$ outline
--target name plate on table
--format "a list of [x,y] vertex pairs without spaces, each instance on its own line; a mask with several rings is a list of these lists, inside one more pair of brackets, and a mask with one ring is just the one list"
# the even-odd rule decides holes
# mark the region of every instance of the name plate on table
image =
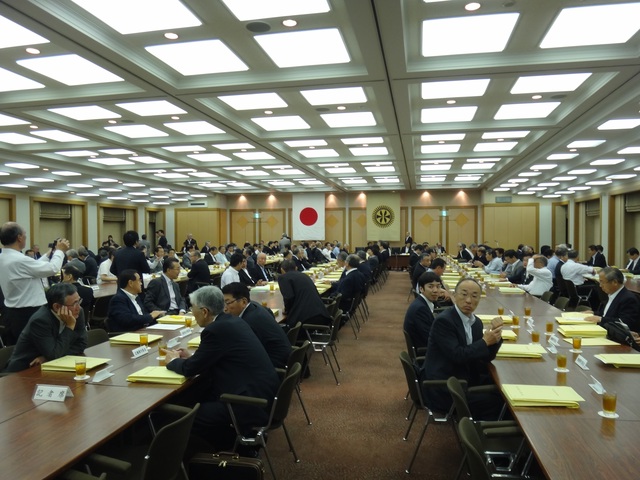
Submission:
[[552,344],[551,344],[546,348],[553,354],[557,354],[558,352],[556,345]]
[[113,367],[109,366],[95,373],[93,380],[94,383],[100,382],[114,375],[111,371]]
[[582,369],[585,370],[589,370],[587,363],[588,363],[586,358],[581,355],[577,355],[579,356],[575,359],[575,363]]
[[44,385],[38,384],[36,386],[32,400],[40,400],[60,402],[64,402],[67,397],[73,397],[73,394],[68,386],[50,385]]
[[135,359],[143,356],[149,353],[149,349],[147,346],[143,345],[132,350],[132,358]]
[[605,390],[600,382],[592,375],[591,376],[591,377],[594,383],[588,385],[595,391],[595,392],[599,394],[604,394]]
[[559,344],[559,339],[556,334],[552,334],[549,338],[548,342],[552,345],[556,347],[557,347],[561,344]]
[[185,327],[179,331],[179,335],[182,339],[183,338],[193,333],[193,329],[188,327]]
[[167,344],[167,348],[172,349],[180,344],[180,337],[175,337],[168,340]]
[[526,321],[527,326],[531,329],[535,328],[534,327],[534,321],[532,317],[528,317]]

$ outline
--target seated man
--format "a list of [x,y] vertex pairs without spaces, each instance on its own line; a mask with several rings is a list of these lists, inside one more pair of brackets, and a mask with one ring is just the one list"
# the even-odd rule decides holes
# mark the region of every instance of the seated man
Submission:
[[418,355],[424,355],[428,344],[429,335],[434,319],[433,313],[435,306],[434,304],[438,299],[440,295],[441,281],[440,277],[434,272],[424,272],[418,280],[418,284],[420,293],[408,308],[405,316],[403,328],[409,336]]
[[607,267],[599,272],[599,278],[600,286],[604,292],[608,295],[608,299],[606,303],[601,303],[599,307],[592,316],[586,317],[587,321],[602,324],[609,322],[614,322],[619,319],[626,324],[633,331],[640,332],[640,301],[637,295],[624,287],[625,279],[621,271],[614,267]]
[[578,258],[578,252],[575,250],[568,250],[568,260],[562,265],[560,270],[561,276],[565,281],[570,281],[576,285],[576,289],[579,295],[587,295],[591,304],[593,309],[597,308],[598,303],[596,295],[590,295],[595,287],[593,283],[589,284],[585,284],[585,280],[584,275],[594,275],[595,271],[593,267],[581,264],[577,262]]
[[198,283],[209,283],[211,276],[208,265],[205,260],[200,258],[200,251],[191,249],[190,251],[191,261],[191,270],[187,273],[188,279],[187,294],[188,294],[198,289]]
[[91,309],[94,303],[94,294],[93,289],[80,283],[79,280],[82,275],[79,270],[72,265],[68,264],[62,268],[62,282],[73,284],[75,286],[80,297],[83,308]]
[[627,254],[629,258],[629,262],[626,266],[626,270],[630,273],[636,275],[640,274],[640,252],[637,248],[633,247],[627,250]]
[[551,290],[553,286],[552,274],[547,267],[548,260],[544,255],[538,254],[529,259],[526,270],[526,275],[531,275],[533,279],[530,284],[521,284],[517,286],[535,296],[540,297],[543,293]]
[[161,245],[157,245],[154,250],[154,255],[149,261],[148,259],[150,269],[150,273],[158,273],[164,271],[162,266],[164,261],[165,253],[164,249]]
[[253,280],[257,285],[264,285],[270,281],[274,280],[272,273],[266,268],[267,255],[262,252],[257,255],[256,259],[256,263],[253,269],[250,273]]
[[228,268],[223,272],[221,279],[221,286],[222,288],[228,284],[236,282],[240,282],[239,272],[242,268],[244,261],[244,256],[240,253],[234,253],[231,257]]
[[[494,318],[484,334],[482,322],[473,314],[480,301],[482,290],[477,281],[469,278],[459,280],[454,292],[454,306],[444,311],[435,319],[429,337],[427,353],[421,375],[421,380],[446,380],[452,376],[467,381],[469,386],[493,384],[486,365],[494,359],[502,343],[501,333],[503,322],[500,317]],[[503,405],[500,392],[493,393],[476,393],[468,396],[468,401],[474,420],[496,420]],[[452,401],[447,387],[425,389],[426,404],[433,410],[441,412],[449,411]]]
[[275,368],[285,368],[292,349],[289,339],[281,326],[276,322],[272,311],[256,302],[250,300],[249,288],[241,283],[235,282],[227,285],[222,289],[225,303],[225,313],[242,318],[247,322],[262,344]]
[[117,283],[117,277],[110,272],[111,265],[115,256],[116,248],[108,248],[108,258],[102,261],[99,266],[97,278],[96,280],[97,284],[108,283]]
[[474,262],[474,267],[479,267],[484,269],[485,273],[492,274],[500,274],[502,271],[502,260],[496,255],[494,250],[488,247],[485,252],[486,264],[479,260]]
[[231,421],[226,404],[219,401],[220,395],[224,393],[251,396],[268,400],[269,408],[250,406],[234,406],[234,413],[243,434],[251,434],[253,426],[266,425],[270,406],[280,384],[280,380],[262,344],[245,321],[223,312],[225,304],[223,294],[217,287],[209,286],[196,290],[190,297],[194,316],[199,326],[203,328],[200,346],[192,355],[186,349],[170,350],[166,353],[167,369],[189,377],[200,374],[200,381],[193,387],[197,389],[195,400],[201,403],[191,433],[206,440],[214,446],[215,451],[228,450],[234,446],[235,432],[230,426]]
[[167,312],[155,310],[147,314],[142,301],[139,295],[142,291],[142,281],[139,275],[135,270],[130,269],[122,272],[118,275],[118,290],[110,301],[108,311],[108,318],[107,322],[109,331],[114,332],[123,332],[134,331],[155,323],[157,318],[164,315]]
[[161,277],[153,279],[149,284],[145,293],[144,305],[147,312],[158,311],[166,311],[167,314],[184,314],[186,311],[186,304],[184,299],[180,293],[180,289],[176,281],[180,273],[181,269],[178,259],[168,258],[163,263],[163,272]]
[[31,317],[19,337],[5,372],[16,372],[67,355],[82,355],[87,345],[87,334],[83,310],[80,305],[81,301],[75,286],[69,283],[60,283],[52,286],[46,293],[47,304],[39,308]]
[[506,278],[511,284],[521,284],[524,280],[525,268],[521,260],[519,259],[516,250],[510,249],[505,251],[504,255],[505,261],[507,265],[504,271],[500,275],[501,278]]

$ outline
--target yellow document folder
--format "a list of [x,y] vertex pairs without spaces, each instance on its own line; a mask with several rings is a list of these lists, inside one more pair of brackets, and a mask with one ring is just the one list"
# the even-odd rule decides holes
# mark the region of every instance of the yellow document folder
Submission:
[[542,354],[546,353],[546,351],[542,345],[538,344],[530,344],[532,345],[524,344],[505,344],[503,343],[497,353],[497,357],[508,358],[541,358]]
[[558,328],[558,332],[567,337],[581,336],[582,337],[606,337],[607,331],[603,328],[598,325],[589,323],[590,324],[578,325],[563,325]]
[[[596,346],[610,346],[621,345],[616,342],[603,337],[595,337],[593,338],[583,338],[581,342],[581,347]],[[564,341],[572,345],[573,339],[571,338],[565,338]]]
[[185,316],[183,315],[166,315],[157,319],[157,322],[163,324],[184,324],[185,320]]
[[182,384],[186,381],[186,377],[169,370],[163,366],[149,366],[131,374],[127,377],[127,381],[132,382],[165,384],[176,385]]
[[[140,334],[136,333],[126,333],[113,337],[109,339],[110,344],[115,345],[140,345]],[[164,336],[153,334],[148,334],[148,344],[159,340]]]
[[88,371],[101,365],[105,364],[110,361],[110,359],[104,358],[89,357],[69,355],[41,364],[41,371],[75,372],[75,363],[77,359],[82,359],[86,361],[86,370]]
[[521,289],[516,287],[499,287],[499,292],[502,294],[524,294],[524,290]]
[[579,408],[579,402],[585,401],[572,387],[564,386],[547,386],[531,385],[505,384],[501,387],[504,395],[511,405],[515,407],[520,406],[539,406],[543,407],[554,406],[558,406],[572,408]]
[[191,339],[187,342],[187,346],[191,348],[195,348],[197,349],[200,345],[201,341],[201,337],[199,336],[198,336]]
[[640,368],[640,355],[633,353],[628,354],[598,354],[593,356],[598,359],[604,363],[613,365],[618,368],[623,367]]
[[502,330],[501,334],[504,341],[516,341],[517,339],[517,333],[512,330]]
[[511,324],[512,322],[512,317],[509,315],[505,315],[489,314],[491,315],[483,314],[476,314],[475,316],[479,318],[483,323],[491,323],[492,320],[496,317],[500,316],[502,319],[504,324]]

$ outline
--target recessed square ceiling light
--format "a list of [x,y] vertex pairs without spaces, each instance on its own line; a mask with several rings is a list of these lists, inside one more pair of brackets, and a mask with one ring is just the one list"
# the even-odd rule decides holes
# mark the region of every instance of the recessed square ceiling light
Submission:
[[563,176],[558,176],[551,179],[554,181],[562,182],[567,181],[571,181],[576,179],[578,177],[570,175],[565,175]]
[[468,158],[466,159],[467,163],[487,163],[487,162],[491,163],[495,163],[500,161],[502,159],[499,157],[483,157],[481,158]]
[[311,186],[318,185],[324,185],[324,183],[318,180],[314,179],[301,179],[303,180],[298,180],[301,185],[307,185]]
[[491,163],[467,163],[462,166],[462,170],[488,170],[492,168],[495,164]]
[[89,162],[103,165],[108,166],[117,166],[130,165],[134,165],[134,162],[129,161],[124,159],[116,158],[98,158],[94,159],[88,159]]
[[73,171],[52,171],[51,173],[55,175],[64,176],[81,176],[81,174],[77,172]]
[[374,177],[375,182],[379,184],[396,184],[400,183],[400,179],[396,177]]
[[517,142],[488,142],[484,143],[479,143],[474,147],[474,151],[478,152],[495,151],[508,151],[513,149],[517,144]]
[[258,35],[253,38],[277,66],[283,68],[317,65],[339,64],[350,62],[350,57],[339,30],[334,28]]
[[306,158],[324,158],[337,157],[340,155],[333,149],[312,149],[308,150],[299,150],[298,152]]
[[187,112],[181,108],[176,106],[165,100],[160,100],[158,101],[148,101],[124,103],[116,103],[117,106],[140,116],[176,115],[181,114],[186,114]]
[[557,164],[535,164],[530,167],[530,170],[534,171],[541,170],[550,170],[557,167]]
[[454,181],[459,182],[473,182],[477,181],[481,179],[481,175],[459,175],[454,178]]
[[0,142],[8,143],[13,145],[30,144],[46,143],[46,141],[34,137],[21,134],[13,133],[0,133]]
[[132,156],[134,157],[129,157],[129,159],[135,162],[145,164],[151,164],[149,165],[158,164],[163,164],[168,163],[167,161],[150,156]]
[[344,178],[339,180],[344,184],[350,185],[361,184],[368,184],[367,180],[361,177],[357,178]]
[[209,182],[208,183],[204,183],[198,184],[202,187],[209,188],[227,188],[227,185],[220,183],[215,183]]
[[209,153],[205,154],[198,154],[188,155],[188,157],[201,162],[224,161],[228,161],[231,159],[225,155],[214,153]]
[[421,110],[421,123],[434,123],[457,122],[472,121],[478,108],[477,106],[468,106],[466,107],[455,107],[433,108],[426,108]]
[[365,170],[370,173],[390,173],[395,172],[395,169],[393,165],[388,165],[390,166],[365,166]]
[[424,82],[421,86],[421,94],[423,100],[433,99],[475,97],[479,97],[484,95],[491,79],[476,79],[474,80],[440,81],[438,82]]
[[576,153],[568,153],[566,154],[554,154],[550,155],[545,159],[550,160],[566,160],[574,158],[580,154]]
[[442,182],[446,180],[446,175],[429,175],[427,176],[421,176],[420,179],[421,182]]
[[568,172],[566,172],[570,175],[586,175],[594,173],[598,170],[596,169],[575,169]]
[[443,134],[421,135],[420,139],[423,142],[446,141],[459,141],[464,139],[466,135],[463,133],[459,134]]
[[68,157],[83,157],[98,156],[98,153],[91,151],[84,151],[81,150],[77,151],[59,151],[55,152],[56,154]]
[[295,186],[295,183],[291,181],[279,180],[275,180],[277,181],[268,181],[267,183],[274,186]]
[[58,108],[47,109],[54,113],[80,121],[89,120],[106,119],[121,118],[121,115],[120,115],[97,105],[91,106],[66,107]]
[[616,165],[624,162],[626,160],[622,159],[600,159],[589,163],[593,166],[612,165]]
[[31,134],[36,136],[41,137],[60,142],[67,142],[88,141],[88,139],[86,138],[58,130],[38,130],[36,131],[32,131]]
[[619,154],[640,154],[640,146],[635,146],[631,147],[627,147],[617,152]]
[[103,127],[107,130],[129,138],[161,137],[169,136],[169,134],[152,127],[145,125],[122,125],[118,126],[111,126]]
[[482,139],[506,139],[519,138],[523,138],[531,132],[529,131],[503,131],[501,132],[487,132],[482,135]]
[[180,145],[176,146],[169,146],[161,147],[166,150],[174,153],[189,152],[202,151],[207,150],[203,147],[198,145]]
[[35,89],[45,88],[45,85],[34,81],[28,78],[14,73],[1,67],[0,69],[0,92],[4,92]]
[[135,153],[131,151],[130,150],[118,148],[113,148],[115,149],[107,149],[99,150],[99,151],[108,155],[132,155]]
[[576,73],[572,74],[545,75],[527,76],[519,77],[509,93],[513,94],[526,94],[535,93],[558,92],[573,92],[585,81],[591,76],[591,73]]
[[571,149],[574,148],[590,148],[598,146],[605,142],[605,140],[586,140],[582,141],[577,141],[571,142],[568,146],[567,144],[567,148]]
[[560,184],[557,182],[545,182],[537,184],[541,187],[552,187],[557,186]]
[[284,143],[288,146],[292,148],[307,147],[324,146],[328,145],[326,141],[321,139],[314,139],[312,140],[305,140],[285,141]]
[[26,181],[27,181],[39,183],[43,183],[54,182],[54,179],[35,177],[28,177],[23,179]]
[[572,186],[567,188],[569,189],[567,190],[576,191],[585,191],[591,189],[591,187],[589,186]]
[[567,8],[563,9],[556,18],[540,45],[542,49],[595,45],[618,44],[627,42],[640,28],[640,3],[629,3],[625,4],[601,5]]
[[137,0],[133,2],[129,0],[111,0],[107,2],[97,2],[93,0],[71,0],[75,3],[123,35],[135,33],[170,30],[174,29],[201,26],[201,22],[196,16],[178,0]]
[[244,21],[283,17],[292,17],[296,16],[329,12],[330,10],[327,0],[306,0],[302,2],[298,0],[222,0],[227,7],[240,21]]
[[429,145],[421,145],[421,154],[447,153],[455,153],[459,151],[461,146],[460,144],[433,144]]
[[338,167],[334,168],[328,168],[324,169],[329,173],[334,174],[357,173],[355,169],[351,167]]
[[233,153],[234,156],[241,158],[245,160],[274,160],[276,157],[266,152],[256,151],[254,152],[241,152]]
[[518,176],[523,177],[533,177],[541,175],[541,172],[537,171],[531,171],[529,172],[523,172],[518,174]]
[[370,112],[356,112],[352,113],[340,113],[322,114],[320,115],[327,125],[331,128],[358,127],[365,126],[373,126],[377,125],[374,115]]
[[419,170],[423,172],[428,171],[447,171],[451,169],[451,164],[441,164],[439,165],[421,165]]
[[388,149],[385,147],[353,147],[349,149],[354,156],[383,156],[388,155]]
[[640,119],[637,118],[633,119],[613,119],[608,121],[596,128],[599,130],[618,130],[631,129],[635,128],[640,125]]
[[421,164],[449,164],[453,163],[453,160],[451,159],[438,159],[436,160],[421,160]]
[[301,117],[297,115],[291,116],[260,117],[251,118],[252,121],[267,131],[297,130],[302,129],[307,129],[311,128]]
[[463,17],[434,19],[422,21],[422,55],[426,57],[493,52],[501,52],[505,49],[514,28],[519,17],[519,13],[506,13],[508,14],[478,15]]
[[524,119],[535,118],[545,118],[557,108],[560,104],[560,102],[543,102],[539,103],[506,104],[502,105],[494,117],[495,120]]
[[309,103],[314,106],[325,105],[338,105],[343,104],[366,103],[367,99],[366,95],[362,87],[349,87],[345,88],[336,88],[312,90],[302,91],[300,92]]
[[172,68],[185,76],[244,71],[248,70],[248,66],[237,56],[220,40],[205,40],[192,42],[176,43],[144,47],[147,51]]
[[357,138],[346,138],[340,140],[346,145],[356,145],[373,144],[377,144],[384,143],[384,139],[381,137],[361,137]]
[[29,124],[29,122],[22,120],[6,115],[0,114],[0,126],[9,126],[20,125]]
[[259,93],[257,94],[249,94],[231,95],[219,96],[218,98],[237,111],[252,110],[258,110],[284,108],[289,105],[276,93]]
[[49,43],[49,40],[2,16],[0,16],[0,30],[2,34],[0,37],[0,49],[21,46],[27,46],[39,44]]
[[268,172],[260,170],[241,170],[243,171],[239,171],[236,173],[242,176],[253,177],[260,177],[271,176]]
[[251,149],[255,149],[255,146],[248,143],[231,143],[227,144],[212,144],[213,147],[218,149],[221,150],[234,150]]
[[301,175],[304,173],[303,172],[297,169],[284,169],[282,170],[273,170],[273,174],[274,173],[281,175]]
[[69,54],[46,57],[42,57],[19,60],[16,63],[26,68],[69,86],[73,86],[117,82],[124,81],[124,79],[95,64],[76,54]]
[[637,176],[637,174],[613,174],[615,175],[610,175],[606,176],[606,179],[615,180],[623,180],[633,178]]
[[167,173],[158,173],[153,175],[155,176],[168,179],[180,179],[189,178],[188,175],[177,173],[165,172]]
[[219,134],[225,133],[223,130],[205,121],[194,121],[190,122],[174,122],[164,123],[165,126],[185,135],[196,135]]

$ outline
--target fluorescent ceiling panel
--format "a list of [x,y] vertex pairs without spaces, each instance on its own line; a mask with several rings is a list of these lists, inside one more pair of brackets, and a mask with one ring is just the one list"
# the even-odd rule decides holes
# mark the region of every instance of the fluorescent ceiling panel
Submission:
[[592,148],[600,145],[606,141],[604,140],[585,140],[581,141],[575,141],[567,145],[567,148],[573,149],[574,148]]
[[480,53],[500,52],[505,49],[519,16],[518,12],[505,14],[485,15],[476,15],[464,17],[434,19],[422,21],[422,56],[428,57]]
[[493,163],[467,163],[462,166],[462,170],[487,170],[492,168],[495,164]]
[[93,63],[76,54],[69,54],[55,56],[34,58],[19,60],[16,63],[26,68],[64,84],[68,86],[73,86],[93,84],[108,83],[124,81],[124,79]]
[[43,189],[43,192],[52,193],[67,193],[67,191],[66,190],[52,189]]
[[166,150],[174,153],[202,151],[207,150],[203,147],[198,145],[179,145],[177,146],[169,146],[161,147]]
[[426,100],[431,99],[457,98],[472,97],[479,97],[484,95],[491,79],[476,79],[474,80],[442,81],[438,82],[426,82],[421,84],[422,99]]
[[567,188],[569,189],[567,190],[578,191],[584,191],[589,190],[592,188],[589,186],[572,186]]
[[478,108],[477,106],[468,106],[466,107],[455,107],[433,108],[426,108],[421,110],[421,123],[434,123],[457,122],[472,121]]
[[519,77],[509,93],[514,94],[527,94],[536,93],[559,92],[570,92],[574,91],[585,81],[591,76],[591,73],[575,73],[573,74],[543,75],[533,76],[527,76]]
[[188,157],[201,162],[224,161],[228,161],[231,159],[224,155],[216,153],[207,153],[203,154],[198,154],[188,155]]
[[300,92],[309,103],[314,106],[325,105],[335,105],[361,103],[366,103],[367,99],[366,95],[362,87],[349,87],[345,88],[322,89],[314,90],[308,90]]
[[459,151],[461,146],[460,144],[434,144],[430,145],[421,145],[421,153],[424,154],[447,153],[454,153]]
[[531,132],[529,131],[504,131],[500,132],[488,132],[483,134],[481,138],[484,139],[506,139],[519,138],[523,138]]
[[147,164],[161,164],[168,163],[167,161],[150,156],[134,156],[128,158],[138,163]]
[[255,149],[255,146],[252,145],[248,143],[230,143],[228,144],[212,144],[213,147],[218,149],[221,150],[232,150],[251,149]]
[[276,93],[259,93],[257,94],[251,94],[231,95],[219,96],[218,98],[237,111],[261,109],[269,109],[284,108],[289,105]]
[[28,177],[23,179],[26,181],[27,181],[39,183],[46,183],[55,181],[53,179],[36,177]]
[[628,3],[624,4],[601,5],[567,8],[563,9],[553,23],[540,45],[542,49],[595,45],[618,44],[627,42],[640,28],[640,3]]
[[91,184],[79,183],[70,183],[66,186],[73,188],[92,188],[95,186]]
[[27,185],[8,183],[10,184],[1,184],[0,187],[9,188],[28,188],[28,186]]
[[119,181],[119,180],[111,178],[94,178],[93,180],[99,183],[118,183]]
[[420,179],[421,182],[444,182],[446,179],[446,175],[433,175],[431,176],[421,176]]
[[0,49],[21,46],[27,46],[39,44],[49,43],[49,40],[2,16],[0,16],[0,32],[3,32],[0,36]]
[[381,137],[361,137],[357,138],[346,138],[340,140],[346,145],[358,145],[373,144],[377,144],[384,143],[384,139]]
[[[531,172],[523,172],[518,174],[518,176],[523,177],[533,177],[541,175],[541,172],[537,171],[533,171]],[[513,181],[515,181],[514,179]],[[522,181],[521,179],[520,181]]]
[[91,0],[71,0],[75,3],[123,35],[135,33],[158,31],[200,26],[202,24],[197,17],[178,0],[110,0],[106,2]]
[[0,142],[8,143],[14,145],[29,144],[46,143],[46,141],[34,137],[21,134],[13,133],[0,133]]
[[349,149],[354,156],[383,156],[388,155],[388,149],[385,147],[353,147]]
[[517,142],[489,142],[485,143],[479,143],[474,147],[474,151],[478,152],[491,151],[509,151],[513,149],[517,144]]
[[311,127],[300,116],[295,115],[291,116],[283,116],[261,117],[257,117],[251,118],[252,121],[267,131],[297,130],[304,129],[308,129]]
[[495,120],[526,119],[533,118],[545,118],[555,110],[560,104],[560,102],[542,102],[538,103],[530,103],[508,104],[502,105],[494,117]]
[[291,17],[303,15],[323,13],[329,12],[330,10],[327,0],[306,0],[302,1],[298,0],[222,0],[227,7],[240,21],[244,21],[273,18],[282,17]]
[[615,165],[622,163],[626,160],[623,159],[601,159],[590,162],[590,165],[594,166],[598,166]]
[[329,173],[334,174],[355,173],[357,173],[355,169],[351,167],[338,167],[336,168],[330,168],[324,169]]
[[172,68],[185,76],[244,71],[248,70],[248,66],[237,56],[220,40],[205,40],[192,42],[176,43],[144,47],[147,51]]
[[594,173],[598,170],[596,169],[577,169],[566,172],[570,175],[586,175]]
[[286,169],[282,170],[274,170],[271,172],[281,175],[301,175],[304,173],[303,172],[297,169]]
[[312,149],[308,150],[299,150],[298,152],[306,158],[324,158],[337,157],[340,155],[333,149]]
[[557,167],[557,165],[555,164],[535,164],[530,167],[530,169],[534,171],[543,170],[550,170]]
[[637,176],[637,174],[612,174],[614,175],[609,175],[605,178],[615,180],[623,180],[633,178]]
[[193,121],[191,122],[174,122],[164,123],[164,126],[176,131],[185,135],[196,135],[219,134],[225,133],[223,130],[205,121]]
[[460,134],[441,134],[421,135],[420,139],[424,142],[441,141],[459,141],[465,138],[466,134],[462,133]]
[[25,90],[45,88],[45,85],[20,75],[14,73],[1,67],[0,70],[0,92],[4,92]]
[[239,152],[232,154],[235,156],[241,158],[245,160],[272,160],[276,157],[266,152],[256,151],[254,152]]
[[51,173],[55,175],[64,176],[80,176],[82,175],[78,172],[72,171],[52,171]]
[[617,152],[619,154],[640,154],[640,146],[635,146],[631,147],[627,147]]
[[255,36],[254,38],[265,52],[278,67],[283,68],[318,65],[323,65],[347,63],[351,60],[339,30],[335,28],[269,34]]
[[565,181],[571,181],[576,179],[578,177],[570,175],[565,175],[563,176],[558,176],[551,179],[554,181],[562,182]]
[[111,126],[103,127],[107,130],[129,138],[161,137],[168,136],[169,134],[152,127],[145,125],[121,125],[117,126]]
[[198,178],[214,178],[218,176],[216,175],[211,173],[205,172],[192,172],[188,175]]
[[384,178],[374,178],[375,182],[379,184],[396,184],[400,183],[400,180],[396,177],[388,177]]
[[3,126],[9,126],[20,125],[29,124],[29,122],[22,120],[9,116],[8,115],[0,114],[0,127]]
[[168,179],[179,179],[190,178],[186,175],[181,173],[172,173],[166,172],[168,173],[158,173],[153,175],[155,176]]
[[305,140],[285,141],[284,143],[288,146],[292,148],[308,147],[321,146],[327,146],[327,141],[320,139],[313,139],[311,140]]
[[564,154],[554,154],[550,155],[545,159],[550,160],[568,160],[574,158],[580,154],[576,153],[566,153]]
[[475,182],[480,180],[482,176],[464,175],[459,175],[454,178],[454,181],[459,182]]
[[101,149],[100,152],[110,155],[132,155],[135,153],[131,151],[126,149],[118,148],[114,148],[112,149]]
[[600,130],[620,130],[631,129],[635,128],[640,125],[640,119],[636,118],[634,119],[613,119],[606,122],[601,125],[596,129]]
[[117,158],[99,158],[95,159],[88,159],[89,162],[98,164],[106,166],[115,166],[134,165],[134,163],[128,160]]
[[543,187],[552,187],[557,186],[560,184],[557,182],[542,182],[544,183],[539,183],[538,186]]
[[366,165],[365,170],[370,173],[390,173],[395,172],[395,169],[393,165],[388,165],[390,166],[367,166]]
[[60,142],[68,142],[85,141],[89,140],[86,138],[58,130],[37,130],[30,133],[36,136],[41,137]]
[[421,165],[420,167],[420,171],[424,172],[429,171],[447,171],[451,169],[451,165],[449,164],[442,164],[438,165]]
[[146,101],[140,102],[118,103],[115,105],[140,116],[174,115],[182,114],[186,114],[187,112],[181,108],[180,108],[165,100],[161,100],[157,101]]
[[237,171],[237,174],[248,177],[260,177],[269,176],[271,175],[267,172],[260,170],[243,170],[241,171]]
[[121,118],[121,115],[104,108],[96,105],[90,106],[66,107],[47,109],[50,111],[57,114],[80,121],[89,120],[108,119]]

